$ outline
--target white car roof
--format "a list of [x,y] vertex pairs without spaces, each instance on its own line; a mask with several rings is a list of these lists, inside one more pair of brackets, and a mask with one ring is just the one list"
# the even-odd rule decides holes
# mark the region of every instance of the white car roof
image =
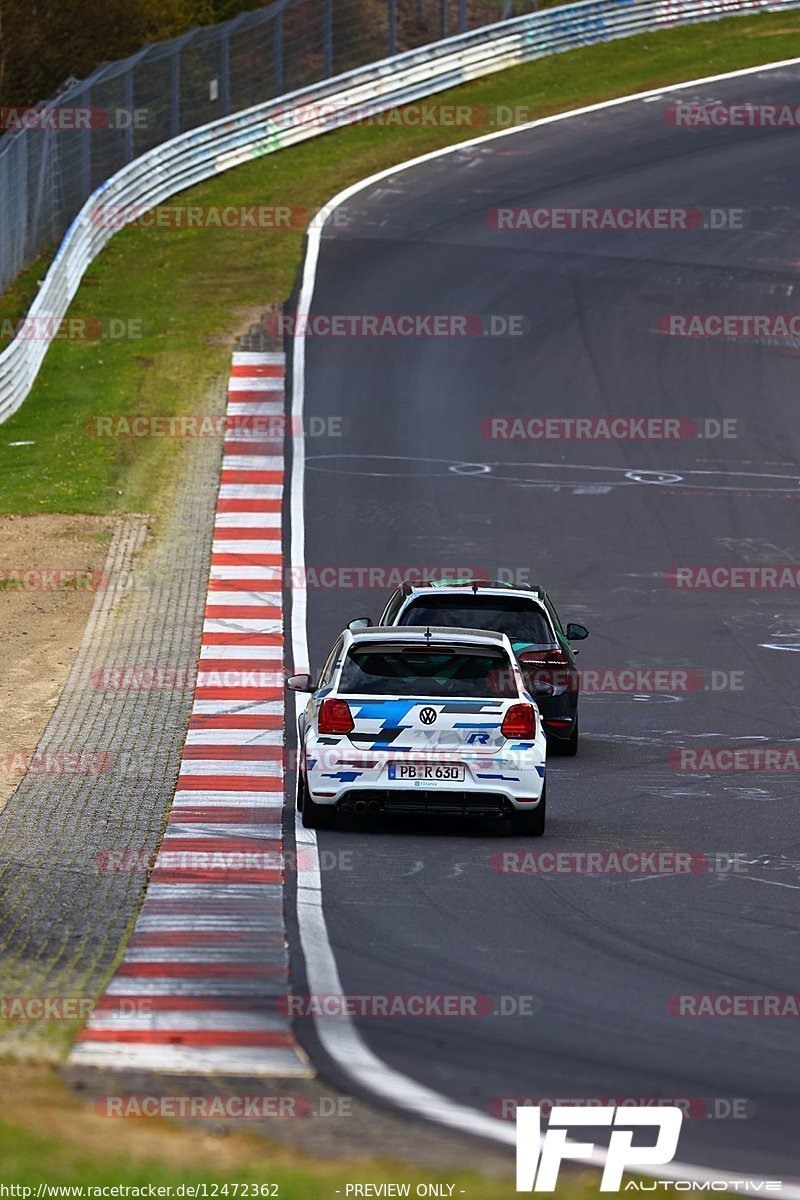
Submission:
[[433,587],[413,587],[407,594],[407,599],[415,598],[420,596],[429,597],[452,594],[477,596],[492,595],[525,599],[544,607],[544,601],[541,593],[527,588],[518,588],[503,586],[480,585],[477,590],[470,584],[449,584]]
[[451,644],[482,645],[488,648],[505,650],[513,658],[513,651],[508,636],[501,632],[459,627],[421,626],[392,626],[373,626],[356,632],[348,631],[352,644],[357,645],[377,641],[385,643],[409,642],[413,644],[426,645],[431,641]]

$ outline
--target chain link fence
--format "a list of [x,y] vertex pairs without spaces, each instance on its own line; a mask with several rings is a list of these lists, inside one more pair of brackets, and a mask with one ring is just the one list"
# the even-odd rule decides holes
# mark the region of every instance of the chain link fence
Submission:
[[53,98],[27,111],[4,110],[0,115],[5,132],[0,141],[0,292],[42,252],[59,241],[91,192],[132,159],[179,134],[254,105],[396,53],[532,10],[536,4],[510,0],[278,0],[267,7],[244,13],[222,24],[194,29],[175,39],[148,45],[126,60],[104,64],[83,81],[71,81]]

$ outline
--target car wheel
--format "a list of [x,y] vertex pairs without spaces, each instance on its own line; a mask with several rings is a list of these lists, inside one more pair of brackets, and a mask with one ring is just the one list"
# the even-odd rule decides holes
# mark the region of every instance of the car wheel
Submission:
[[298,806],[302,815],[302,823],[304,828],[317,829],[331,829],[335,823],[336,811],[335,806],[325,806],[315,803],[309,793],[305,777],[301,776],[302,781],[298,786]]
[[578,720],[576,716],[575,724],[570,738],[563,742],[559,742],[554,739],[548,746],[548,751],[552,752],[555,756],[570,757],[576,756],[578,751],[579,737]]
[[546,784],[542,791],[542,797],[536,809],[530,812],[522,812],[516,809],[511,816],[511,829],[514,834],[533,836],[541,836],[545,833],[546,813]]

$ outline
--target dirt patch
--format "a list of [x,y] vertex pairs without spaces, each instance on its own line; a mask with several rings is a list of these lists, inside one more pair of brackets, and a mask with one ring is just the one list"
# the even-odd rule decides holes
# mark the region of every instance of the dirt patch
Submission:
[[263,323],[265,306],[262,304],[257,306],[233,307],[229,310],[231,315],[231,329],[209,334],[206,338],[207,344],[223,346],[230,349],[232,338],[240,338],[252,332],[254,327],[260,328]]
[[0,514],[0,661],[3,665],[3,686],[0,696],[0,810],[4,807],[21,780],[25,756],[35,748],[55,706],[79,644],[98,588],[102,586],[102,573],[115,521],[112,517],[45,514],[27,517]]

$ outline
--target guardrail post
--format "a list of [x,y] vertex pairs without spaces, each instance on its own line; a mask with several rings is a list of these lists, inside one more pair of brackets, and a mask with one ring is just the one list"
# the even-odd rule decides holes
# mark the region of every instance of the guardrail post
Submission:
[[[388,56],[394,56],[397,52],[397,27],[396,0],[387,0],[387,46]],[[418,17],[419,15],[419,0],[418,1]]]
[[[52,165],[55,161],[58,149],[57,143],[53,144],[54,134],[48,129],[42,136],[42,142],[39,156],[34,204],[30,227],[36,236],[38,231],[43,227],[42,215],[45,204],[45,192],[48,181],[51,185],[55,176]],[[52,218],[54,214],[54,206],[51,202],[46,207],[51,219],[47,226],[49,238],[53,236],[52,225]],[[52,177],[48,177],[48,168],[52,173]]]
[[221,116],[228,116],[230,111],[230,33],[227,29],[221,40],[220,48],[221,60],[220,86]]
[[124,154],[126,163],[132,161],[135,155],[134,142],[134,123],[133,119],[134,101],[134,75],[133,68],[129,68],[124,75],[124,110],[126,123],[124,129]]
[[[81,136],[81,170],[82,188],[84,195],[88,196],[92,192],[91,181],[91,142],[92,134],[91,129],[85,128]],[[82,96],[82,102],[88,110],[91,106],[91,93],[88,89]]]
[[275,96],[280,95],[283,88],[283,34],[282,11],[278,11],[273,19],[274,21],[274,41],[273,45],[274,61],[274,68]]
[[170,65],[171,116],[171,137],[177,137],[181,131],[181,101],[180,97],[181,69],[180,57],[181,51],[181,45],[174,47]]
[[459,0],[459,33],[465,33],[468,31],[468,0]]
[[440,38],[444,38],[446,34],[447,4],[447,0],[440,0],[440,17],[439,21],[440,29]]
[[324,50],[324,69],[326,78],[332,77],[333,73],[333,0],[325,0],[324,9],[324,23],[323,28]]

